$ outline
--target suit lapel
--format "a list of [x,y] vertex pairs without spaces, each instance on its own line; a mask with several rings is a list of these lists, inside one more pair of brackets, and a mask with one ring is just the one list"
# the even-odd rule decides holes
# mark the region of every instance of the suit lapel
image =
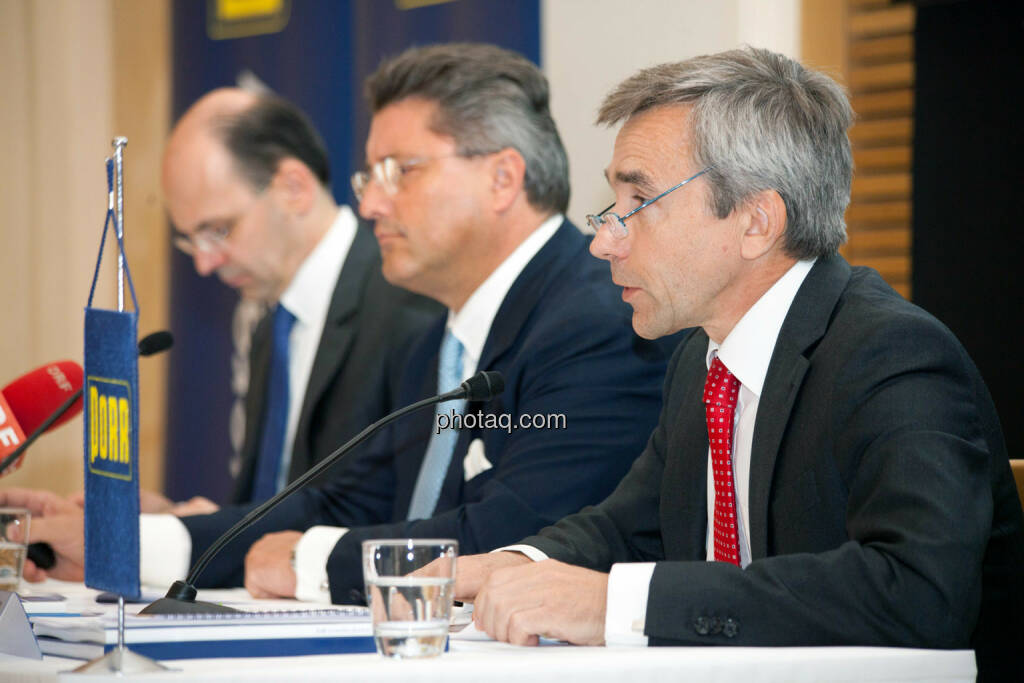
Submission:
[[511,347],[529,315],[533,312],[539,299],[547,289],[549,280],[558,275],[569,260],[577,256],[587,240],[577,228],[567,221],[563,221],[562,225],[530,261],[516,279],[506,295],[493,321],[481,354],[477,370],[488,370],[499,357]]
[[[483,348],[477,370],[492,370],[505,352],[509,350],[542,296],[547,291],[549,281],[558,276],[571,259],[579,256],[586,244],[587,238],[570,222],[564,220],[560,227],[529,262],[513,283],[496,313]],[[461,461],[465,456],[475,432],[467,429],[460,432],[439,500],[439,511],[449,502],[457,499],[463,479],[463,470]],[[466,405],[466,414],[484,408],[479,402]]]
[[291,472],[303,472],[312,464],[309,444],[310,422],[314,409],[346,358],[356,333],[356,314],[365,289],[370,269],[378,267],[373,246],[373,238],[361,224],[356,230],[355,236],[337,280],[308,382],[297,427],[291,467]]
[[818,261],[808,274],[797,293],[780,330],[766,376],[755,422],[751,455],[749,493],[750,540],[752,560],[768,556],[768,504],[777,457],[794,404],[810,364],[805,352],[825,334],[831,314],[850,277],[850,267],[840,256]]

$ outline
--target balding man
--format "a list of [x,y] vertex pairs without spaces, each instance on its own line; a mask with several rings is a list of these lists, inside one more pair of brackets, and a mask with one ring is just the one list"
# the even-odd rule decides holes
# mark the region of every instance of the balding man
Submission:
[[330,192],[327,154],[319,135],[299,110],[280,98],[221,88],[201,98],[181,117],[168,142],[161,169],[167,210],[177,231],[175,245],[191,256],[200,275],[214,274],[245,297],[265,302],[272,310],[254,332],[241,471],[233,496],[236,503],[267,498],[365,426],[383,415],[390,404],[385,376],[389,358],[436,310],[431,302],[389,285],[380,274],[378,249],[369,230],[360,229],[350,208],[337,205]]
[[[381,275],[379,250],[369,228],[360,228],[350,207],[337,205],[330,192],[328,159],[321,137],[298,109],[281,98],[222,88],[202,97],[181,118],[173,130],[163,158],[162,181],[167,209],[177,232],[173,244],[192,257],[198,274],[215,275],[246,298],[266,303],[271,313],[257,326],[252,339],[242,461],[232,500],[239,503],[266,499],[370,423],[385,415],[392,403],[388,379],[395,356],[432,321],[441,306],[387,283]],[[0,499],[53,513],[62,510],[61,501],[50,493],[6,490]],[[171,503],[157,494],[144,492],[143,511],[169,511]],[[209,512],[217,506],[202,498],[175,507],[175,513]],[[144,516],[143,527],[167,524],[166,518]],[[34,578],[34,566],[25,573]]]

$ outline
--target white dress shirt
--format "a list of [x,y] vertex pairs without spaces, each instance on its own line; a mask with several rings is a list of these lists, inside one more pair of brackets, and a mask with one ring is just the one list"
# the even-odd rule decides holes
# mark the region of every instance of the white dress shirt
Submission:
[[[472,294],[458,312],[449,310],[447,326],[464,347],[463,356],[462,378],[466,379],[475,373],[493,321],[508,292],[524,268],[556,232],[564,219],[560,213],[547,219],[510,254]],[[296,596],[300,600],[330,603],[330,596],[326,565],[333,548],[348,529],[340,527],[315,526],[305,532],[295,548]]]
[[[716,355],[725,365],[741,382],[734,422],[733,457],[737,504],[739,508],[740,565],[745,568],[751,561],[749,534],[749,481],[752,440],[759,400],[779,332],[795,296],[815,261],[798,261],[748,310],[720,345],[709,340],[706,361],[708,369]],[[646,646],[648,637],[643,635],[650,582],[655,568],[655,562],[642,563],[620,563],[613,565],[609,576],[605,625],[605,641],[610,646]],[[707,474],[707,528],[706,545],[707,561],[714,561],[713,540],[714,486],[709,447]],[[503,549],[521,552],[535,561],[546,559],[547,555],[532,546],[516,545]]]
[[[349,207],[342,204],[332,225],[299,267],[279,300],[296,318],[289,335],[289,403],[286,430],[276,489],[282,489],[287,480],[300,413],[309,379],[338,277],[355,237],[357,226],[356,217]],[[140,522],[140,570],[143,584],[164,585],[187,574],[191,550],[191,539],[184,525],[174,515],[142,515]]]

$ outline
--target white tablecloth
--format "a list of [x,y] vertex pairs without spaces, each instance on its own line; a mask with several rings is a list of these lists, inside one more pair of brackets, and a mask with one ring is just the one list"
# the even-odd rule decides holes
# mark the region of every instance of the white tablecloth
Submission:
[[[387,660],[375,654],[307,656],[303,657],[182,660],[164,662],[176,671],[119,678],[150,683],[169,681],[370,681],[375,683],[429,681],[452,683],[506,682],[513,683],[620,683],[627,680],[642,683],[697,681],[704,683],[727,681],[797,683],[827,681],[974,681],[976,673],[974,654],[971,650],[947,651],[855,647],[771,648],[696,647],[688,648],[590,648],[566,646],[522,648],[499,643],[451,639],[450,652],[436,659],[412,661]],[[85,681],[94,678],[64,674],[82,662],[48,657],[41,661],[0,656],[0,682]],[[44,587],[80,597],[82,593],[69,584],[54,584]]]

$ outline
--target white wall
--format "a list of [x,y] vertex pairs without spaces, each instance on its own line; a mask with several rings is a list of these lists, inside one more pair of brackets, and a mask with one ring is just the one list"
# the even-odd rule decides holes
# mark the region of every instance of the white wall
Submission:
[[610,204],[613,196],[604,181],[603,170],[610,159],[615,130],[595,128],[593,122],[602,97],[618,83],[642,67],[728,49],[745,43],[776,50],[798,59],[800,0],[544,0],[542,4],[542,66],[550,81],[553,114],[569,154],[572,190],[569,217],[582,227],[584,216]]

